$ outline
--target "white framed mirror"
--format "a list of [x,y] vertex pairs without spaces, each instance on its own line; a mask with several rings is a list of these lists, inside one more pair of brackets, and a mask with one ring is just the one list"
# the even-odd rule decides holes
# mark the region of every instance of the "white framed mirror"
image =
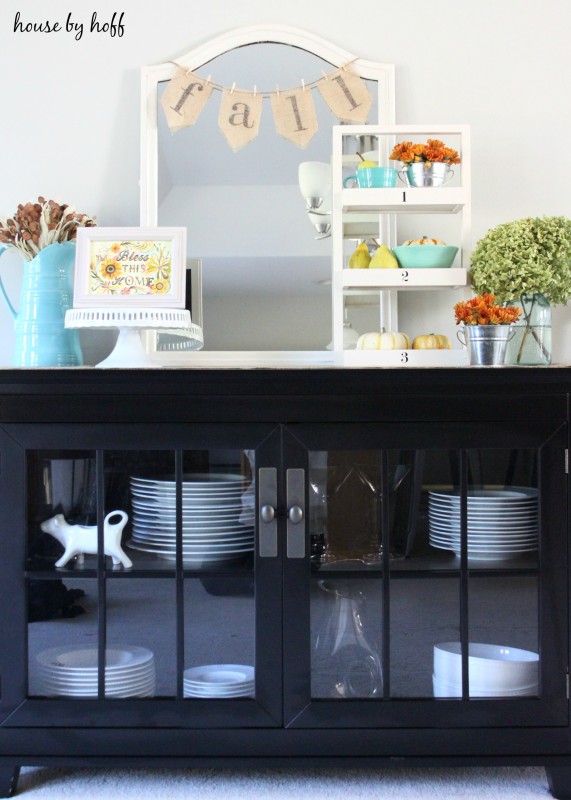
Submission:
[[[365,80],[373,101],[368,123],[394,123],[394,65],[366,61],[312,34],[294,28],[278,26],[253,26],[228,32],[168,62],[142,68],[141,147],[141,225],[184,225],[188,230],[187,254],[202,263],[202,320],[205,342],[204,351],[183,356],[189,360],[230,357],[236,363],[237,350],[248,363],[295,361],[305,363],[326,358],[326,345],[331,339],[331,239],[320,237],[308,214],[298,184],[299,164],[309,161],[331,161],[331,128],[339,122],[319,94],[312,89],[319,130],[304,150],[277,134],[268,97],[271,92],[305,85],[309,87],[335,69],[347,65]],[[260,132],[256,139],[235,153],[229,146],[216,123],[222,94],[214,91],[196,123],[171,135],[159,99],[179,65],[220,87],[236,87],[264,95]]]

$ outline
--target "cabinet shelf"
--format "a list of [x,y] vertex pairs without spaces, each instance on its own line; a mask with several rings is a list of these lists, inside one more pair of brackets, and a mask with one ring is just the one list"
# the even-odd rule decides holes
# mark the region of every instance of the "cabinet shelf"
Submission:
[[[133,569],[128,570],[120,569],[114,570],[108,561],[105,573],[107,579],[116,580],[128,580],[140,578],[176,578],[176,562],[163,561],[151,558],[146,559],[137,554]],[[88,567],[82,568],[72,564],[67,567],[55,569],[52,565],[48,566],[35,563],[31,564],[25,571],[26,577],[34,580],[95,579],[99,576],[94,558]],[[210,578],[229,578],[250,579],[253,573],[253,559],[249,557],[242,561],[200,569],[194,569],[183,565],[183,573],[185,577]]]
[[344,268],[342,275],[342,285],[344,289],[373,289],[396,288],[404,290],[409,289],[425,289],[447,287],[457,288],[468,285],[468,271],[463,268],[429,269],[356,269]]
[[467,202],[466,190],[462,187],[424,188],[409,188],[404,186],[402,188],[360,189],[343,189],[341,202],[343,214],[375,212],[380,213],[399,213],[446,214],[457,213],[463,209]]

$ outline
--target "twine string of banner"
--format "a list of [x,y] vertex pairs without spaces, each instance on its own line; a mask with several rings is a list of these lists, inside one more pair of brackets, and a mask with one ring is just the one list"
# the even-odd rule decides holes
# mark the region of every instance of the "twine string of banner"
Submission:
[[[300,80],[301,85],[308,89],[316,88],[322,79],[329,80],[329,75],[321,68],[322,77],[306,82],[302,77]],[[259,92],[264,98],[271,98],[272,95],[278,94],[281,92],[294,91],[299,87],[294,87],[290,89],[280,89],[276,84],[276,89]],[[211,74],[206,79],[202,79],[212,86],[213,90],[221,92],[228,91],[228,88],[222,84],[211,81]],[[184,70],[186,75],[192,75],[199,77],[189,68],[187,68],[175,60],[169,60],[167,63],[174,65],[179,70]],[[345,62],[338,68],[334,71],[346,71],[354,63],[359,60],[357,56],[349,61]],[[236,82],[234,81],[231,86],[236,88]],[[247,92],[247,89],[239,89],[239,91]]]
[[173,60],[176,70],[161,98],[161,102],[169,128],[172,134],[195,123],[214,90],[222,93],[218,120],[218,126],[232,149],[237,151],[256,138],[259,132],[264,98],[270,98],[276,133],[304,149],[319,129],[311,89],[317,89],[332,112],[341,122],[361,124],[366,122],[372,103],[372,98],[362,78],[350,68],[355,59],[327,74],[322,69],[323,77],[308,83],[302,77],[300,86],[285,90],[277,86],[275,91],[258,91],[256,84],[252,90],[237,88],[235,81],[229,88],[213,82],[210,76],[203,78]]

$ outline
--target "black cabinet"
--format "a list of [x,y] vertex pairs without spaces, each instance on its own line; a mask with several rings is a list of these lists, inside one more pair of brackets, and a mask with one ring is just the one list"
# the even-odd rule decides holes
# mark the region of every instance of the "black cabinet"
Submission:
[[565,797],[569,764],[568,450],[567,369],[530,369],[392,370],[8,371],[0,375],[0,550],[3,566],[1,636],[0,762],[5,795],[13,791],[19,765],[92,763],[231,764],[256,759],[264,763],[350,763],[545,764],[555,796]]

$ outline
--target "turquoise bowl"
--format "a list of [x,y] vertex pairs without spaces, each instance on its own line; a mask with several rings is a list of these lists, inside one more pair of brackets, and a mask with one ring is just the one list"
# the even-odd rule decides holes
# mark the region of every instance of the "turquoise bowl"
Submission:
[[459,247],[444,245],[404,245],[392,248],[392,251],[397,259],[401,268],[409,269],[416,268],[451,268]]

